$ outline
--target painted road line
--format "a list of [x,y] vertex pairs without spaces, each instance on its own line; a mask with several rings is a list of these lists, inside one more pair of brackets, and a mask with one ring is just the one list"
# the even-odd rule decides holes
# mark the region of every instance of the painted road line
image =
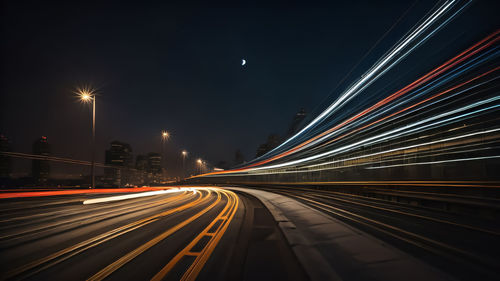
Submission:
[[[31,270],[46,264],[42,269],[35,270],[34,272],[30,272],[31,275],[44,269],[59,263],[74,255],[124,234],[131,231],[149,224],[162,217],[184,210],[196,205],[204,202],[209,198],[210,193],[203,197],[199,192],[199,197],[194,201],[187,203],[176,208],[165,211],[143,219],[130,223],[126,225],[109,231],[59,251],[48,256],[32,262],[20,267],[7,272],[5,276],[2,276],[2,279],[8,279],[27,271]],[[183,194],[169,198],[161,202],[164,204],[170,201],[175,201],[185,195]]]
[[[225,207],[213,221],[186,247],[180,252],[165,266],[150,280],[158,281],[163,279],[175,266],[184,256],[195,256],[196,258],[182,276],[181,280],[195,280],[201,270],[224,234],[233,218],[239,205],[239,199],[237,195],[230,191],[222,191],[228,199]],[[192,249],[205,237],[211,237],[202,250],[196,252]],[[217,226],[215,230],[211,231],[214,226]]]
[[[28,209],[34,209],[36,210],[42,207],[49,206],[47,207],[67,204],[71,204],[75,211],[68,215],[68,210],[64,209],[55,210],[24,216],[17,216],[13,217],[10,214],[6,220],[0,220],[0,225],[5,222],[11,222],[20,221],[28,219],[32,222],[36,221],[45,220],[58,220],[62,217],[77,215],[83,213],[88,212],[89,209],[85,208],[81,208],[82,199],[74,199],[76,200],[64,201],[60,201],[46,204],[36,205],[30,205]],[[147,202],[152,200],[149,198],[145,198],[142,200],[134,203],[135,206],[130,207],[130,203],[126,201],[122,201],[111,204],[102,204],[95,206],[95,204],[91,210],[92,212],[96,212],[106,210],[116,210],[119,208],[118,210],[124,210],[123,206],[131,208],[135,208],[141,204],[147,204]],[[3,209],[2,207],[2,212],[9,213],[9,209]],[[106,213],[111,213],[108,211],[106,211]],[[185,190],[184,193],[188,193]],[[0,232],[2,231],[0,227]]]
[[[58,220],[50,224],[45,224],[38,227],[33,228],[23,231],[4,235],[0,236],[0,240],[10,239],[34,233],[39,233],[43,231],[49,230],[57,227],[75,222],[75,219],[68,219],[64,220]],[[109,214],[121,213],[126,210],[129,211],[121,215],[127,214],[138,210],[146,208],[142,205],[138,206],[133,206],[121,205],[125,207],[111,211],[106,212],[102,212],[98,214],[92,214],[81,216],[77,219],[80,221],[80,225],[82,225],[81,221],[88,219],[93,219],[92,223],[98,222],[96,219],[100,217],[105,217],[111,215]],[[153,207],[159,205],[161,205],[172,200],[168,198],[164,200],[154,203],[149,203],[149,207]],[[102,220],[108,219],[107,217]]]
[[195,220],[200,217],[207,212],[217,205],[221,200],[221,192],[216,190],[217,195],[217,199],[210,205],[201,211],[194,215],[171,228],[147,242],[134,250],[130,252],[98,272],[86,280],[102,280],[120,268],[127,263],[147,250],[171,235]]

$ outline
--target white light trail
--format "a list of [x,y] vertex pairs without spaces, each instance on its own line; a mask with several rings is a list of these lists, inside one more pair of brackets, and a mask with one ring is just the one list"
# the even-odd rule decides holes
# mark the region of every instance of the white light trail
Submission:
[[[357,95],[368,86],[377,80],[380,76],[391,68],[404,57],[410,53],[415,48],[412,48],[403,55],[398,54],[418,36],[425,31],[437,20],[442,16],[445,11],[449,10],[456,1],[454,0],[445,2],[442,6],[435,11],[420,25],[399,43],[386,55],[366,72],[362,75],[360,79],[349,87],[337,100],[300,131],[272,150],[264,155],[268,155],[279,149],[325,118],[332,114],[346,103]],[[368,80],[378,73],[377,72],[388,64],[395,56],[400,56],[397,60],[388,66],[385,70],[370,81]],[[424,41],[430,36],[428,36],[422,41]]]
[[375,167],[368,167],[364,169],[379,169],[384,168],[399,167],[403,166],[422,165],[439,164],[443,163],[458,162],[468,161],[481,160],[500,158],[500,155],[493,155],[495,156],[476,157],[470,158],[452,159],[439,161],[423,162],[410,163],[404,164],[390,165]]
[[178,192],[190,191],[195,193],[196,194],[197,193],[196,189],[192,188],[177,188],[173,189],[155,191],[145,192],[123,195],[107,197],[101,198],[91,199],[83,201],[84,206],[85,205],[108,202],[124,200],[137,198],[150,196],[159,195]]
[[494,129],[478,132],[457,136],[439,140],[424,143],[413,145],[392,149],[387,150],[375,153],[363,155],[361,156],[332,161],[323,163],[306,166],[303,168],[311,168],[319,166],[334,164],[340,162],[344,161],[348,161],[360,159],[367,157],[371,157],[384,154],[389,153],[410,149],[436,144],[457,140],[470,137],[487,134],[496,132],[500,131],[500,127],[496,129]]
[[[491,107],[485,108],[469,113],[464,114],[439,121],[431,124],[423,125],[429,122],[463,111],[495,101],[500,100],[500,95],[492,98],[474,103],[470,105],[435,116],[401,127],[375,136],[329,151],[304,158],[279,164],[259,167],[248,169],[248,171],[251,171],[267,169],[284,167],[319,159],[340,152],[345,152],[355,147],[362,145],[373,144],[388,140],[392,138],[399,137],[406,134],[429,127],[448,122],[490,109],[499,107],[500,105],[496,105]],[[398,133],[402,131],[405,133]]]

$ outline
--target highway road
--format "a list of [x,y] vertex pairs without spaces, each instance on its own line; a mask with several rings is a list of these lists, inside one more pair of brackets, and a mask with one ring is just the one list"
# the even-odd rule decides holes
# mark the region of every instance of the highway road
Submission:
[[154,195],[124,199],[128,194],[86,194],[4,199],[0,200],[0,249],[1,279],[20,280],[180,280],[308,280],[288,246],[270,214],[257,199],[217,188],[174,189],[169,192],[158,192]]
[[[408,270],[422,269],[431,280],[495,280],[500,274],[500,229],[498,223],[498,198],[482,199],[478,197],[375,187],[356,192],[354,187],[323,190],[294,186],[265,186],[247,188],[217,187],[189,187],[151,190],[142,192],[96,193],[84,192],[76,194],[41,196],[37,193],[28,197],[16,197],[6,191],[0,201],[0,280],[260,280],[325,280],[324,275],[333,280],[401,280],[401,276],[408,276],[407,280],[420,280],[416,274],[409,275]],[[437,202],[456,202],[492,208],[492,212],[485,214],[475,211],[440,210],[422,203],[431,199]],[[390,265],[391,260],[404,261],[411,268]],[[392,271],[399,274],[388,279],[384,274]],[[326,267],[332,268],[332,272],[321,275]],[[387,268],[374,266],[388,261]],[[349,237],[351,243],[344,243],[341,237]],[[269,197],[259,197],[256,192],[263,192]],[[386,254],[392,258],[377,260]]]

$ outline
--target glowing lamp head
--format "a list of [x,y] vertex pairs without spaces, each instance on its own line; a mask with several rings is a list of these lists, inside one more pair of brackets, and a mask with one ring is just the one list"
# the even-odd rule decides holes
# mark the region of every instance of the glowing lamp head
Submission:
[[91,96],[87,94],[82,94],[81,99],[84,101],[89,101],[91,98]]
[[188,154],[186,150],[183,150],[182,153],[183,156],[186,156]]
[[87,102],[92,100],[94,95],[94,90],[89,87],[84,87],[80,88],[77,88],[77,93],[82,101],[85,102]]
[[197,162],[198,164],[202,164],[202,160],[200,159],[198,159]]

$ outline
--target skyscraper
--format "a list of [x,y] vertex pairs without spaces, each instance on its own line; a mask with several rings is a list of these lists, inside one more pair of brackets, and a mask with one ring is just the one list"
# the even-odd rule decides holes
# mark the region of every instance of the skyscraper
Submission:
[[[32,161],[32,175],[34,179],[37,184],[46,184],[48,180],[50,173],[50,163],[46,160],[41,160],[37,159]],[[33,143],[33,154],[37,155],[48,156],[50,155],[50,146],[48,140],[46,136],[42,136],[42,137]]]
[[298,113],[296,113],[289,128],[287,135],[287,138],[292,136],[299,131],[300,127],[301,129],[302,122],[305,118],[307,115],[305,109],[302,108]]
[[264,154],[278,146],[281,142],[282,141],[280,137],[279,136],[275,134],[272,134],[268,136],[266,143],[264,143],[259,146],[257,150],[256,157],[258,157],[264,155]]
[[144,155],[137,155],[136,158],[135,164],[136,174],[135,172],[136,177],[134,183],[142,185],[150,183],[149,182],[150,174],[148,170],[148,157]]
[[114,186],[123,186],[130,183],[129,175],[128,171],[132,165],[132,149],[129,144],[118,141],[114,141],[110,143],[110,147],[105,153],[105,164],[109,166],[116,166],[114,167],[109,167],[105,168],[105,176],[104,181],[108,184]]
[[153,181],[157,183],[160,181],[162,172],[161,161],[161,154],[152,152],[148,154],[148,172],[152,174],[153,178]]

